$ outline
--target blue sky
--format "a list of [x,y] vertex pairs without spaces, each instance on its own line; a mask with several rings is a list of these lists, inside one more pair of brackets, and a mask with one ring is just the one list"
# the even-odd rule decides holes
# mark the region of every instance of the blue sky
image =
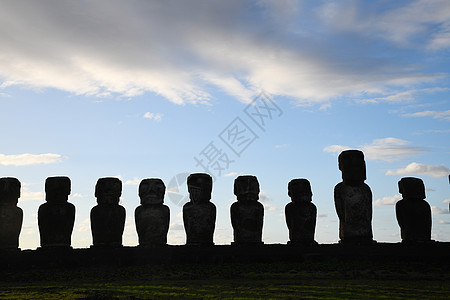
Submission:
[[[1,1],[0,8],[0,121],[1,128],[0,175],[17,177],[22,183],[22,196],[18,205],[25,211],[20,248],[33,249],[39,246],[36,210],[44,201],[44,181],[49,176],[66,175],[72,179],[71,201],[77,210],[73,239],[73,247],[89,247],[92,242],[88,213],[95,204],[94,187],[99,177],[118,176],[123,182],[122,205],[128,210],[123,244],[131,246],[138,244],[134,223],[134,210],[139,204],[137,189],[142,178],[160,177],[169,188],[164,201],[171,209],[171,225],[168,238],[169,244],[183,244],[185,240],[179,197],[186,196],[186,186],[182,179],[177,193],[173,179],[204,170],[196,161],[214,149],[225,170],[215,174],[212,202],[218,207],[215,244],[228,244],[233,239],[228,207],[234,202],[233,181],[237,175],[251,174],[258,177],[262,191],[259,198],[265,207],[263,239],[267,243],[284,243],[289,239],[284,217],[284,206],[288,203],[287,184],[293,177],[310,179],[318,214],[316,240],[321,243],[333,243],[338,241],[338,221],[333,202],[333,188],[341,179],[336,157],[342,150],[351,148],[364,150],[367,167],[367,183],[373,191],[373,237],[380,242],[400,242],[394,203],[401,198],[396,183],[404,176],[422,177],[427,189],[427,200],[433,208],[433,239],[450,242],[449,186],[450,162],[450,57],[450,3],[446,1],[263,1],[46,1],[25,1]],[[265,103],[273,108],[261,127],[247,113]],[[226,134],[244,126],[248,129],[240,147],[234,151]]]

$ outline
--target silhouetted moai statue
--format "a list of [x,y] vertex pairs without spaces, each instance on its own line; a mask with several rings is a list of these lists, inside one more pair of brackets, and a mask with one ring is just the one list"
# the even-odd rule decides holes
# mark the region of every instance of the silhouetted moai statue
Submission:
[[142,180],[139,186],[139,196],[141,205],[136,208],[135,213],[135,219],[136,229],[138,234],[140,246],[162,246],[167,244],[167,234],[169,229],[170,215],[169,207],[163,204],[166,187],[164,183],[161,179],[152,178]]
[[355,243],[359,244],[374,243],[371,224],[372,218],[372,193],[370,187],[364,183],[366,176],[366,167],[363,152],[358,150],[348,150],[341,152],[338,159],[343,181],[336,185],[334,191],[334,198],[336,211],[340,221],[339,235],[341,243]]
[[423,182],[421,179],[412,177],[403,177],[398,183],[399,191],[404,198],[396,203],[396,217],[401,230],[401,234],[402,242],[424,242],[431,241],[432,215],[430,206],[424,199],[426,198],[425,191],[425,187]]
[[71,239],[75,218],[75,206],[67,201],[71,191],[71,180],[67,177],[48,177],[45,182],[46,202],[39,207],[38,214],[38,224],[40,235],[40,241],[41,247],[71,247]]
[[122,188],[122,182],[116,178],[109,177],[98,179],[95,189],[95,195],[98,205],[92,208],[90,215],[92,236],[93,236],[93,246],[117,247],[122,246],[122,237],[124,229],[126,212],[124,207],[120,206],[119,204]]
[[245,175],[247,176],[240,176],[235,179],[234,186],[234,193],[237,197],[237,202],[233,203],[230,210],[231,216],[231,221],[234,232],[234,244],[262,244],[262,233],[264,213],[264,207],[259,201],[258,203],[260,190],[258,181],[256,176]]
[[289,231],[289,237],[290,241],[287,243],[294,245],[298,244],[305,245],[312,245],[317,244],[314,239],[317,214],[317,207],[312,203],[312,193],[310,183],[307,179],[292,179],[288,185],[288,194],[292,201],[285,206],[285,215],[286,221]]
[[18,200],[20,196],[21,183],[17,178],[5,177],[0,179],[0,249],[13,250],[19,250],[19,237],[23,220],[23,212],[21,208],[17,207]]
[[216,217],[216,206],[210,202],[212,189],[212,178],[210,175],[203,173],[196,173],[194,174],[190,174],[187,179],[188,190],[190,198],[190,202],[186,203],[183,207],[183,218],[186,235],[186,245],[214,245],[213,241]]

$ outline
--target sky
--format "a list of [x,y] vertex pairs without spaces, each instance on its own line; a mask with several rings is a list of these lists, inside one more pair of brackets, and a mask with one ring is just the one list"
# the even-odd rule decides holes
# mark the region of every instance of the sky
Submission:
[[306,178],[311,182],[313,201],[318,210],[315,238],[320,243],[338,242],[338,219],[334,207],[333,188],[341,179],[336,157],[344,149],[361,149],[365,154],[368,184],[373,192],[373,233],[377,242],[400,242],[400,230],[395,217],[395,202],[401,199],[396,183],[403,177],[411,176],[423,179],[433,215],[432,239],[450,242],[450,141],[450,2],[446,0],[388,1],[296,1],[292,0],[228,1],[58,0],[6,0],[0,2],[0,177],[17,177],[23,185],[18,205],[25,212],[19,247],[26,250],[39,247],[37,208],[45,202],[44,183],[49,176],[70,176],[73,189],[69,199],[77,208],[71,246],[82,249],[92,245],[89,212],[96,204],[94,189],[98,177],[119,177],[123,184],[121,203],[127,211],[123,242],[126,247],[138,245],[133,212],[139,204],[138,185],[143,178],[161,178],[166,185],[165,203],[171,210],[168,244],[178,245],[186,243],[182,219],[182,206],[188,199],[185,179],[189,173],[208,172],[214,177],[212,201],[218,209],[214,240],[216,244],[230,244],[233,234],[228,210],[234,201],[233,182],[238,175],[256,175],[261,185],[260,201],[265,207],[263,241],[268,244],[288,242],[288,233],[283,209],[288,202],[287,183],[294,178]]

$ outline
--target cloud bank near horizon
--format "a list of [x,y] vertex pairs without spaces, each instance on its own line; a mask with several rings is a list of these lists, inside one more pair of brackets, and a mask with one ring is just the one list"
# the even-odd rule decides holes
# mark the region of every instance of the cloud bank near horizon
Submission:
[[[308,1],[200,1],[134,1],[102,0],[88,3],[84,2],[45,0],[39,1],[2,1],[0,5],[0,37],[2,41],[0,56],[0,88],[23,86],[33,88],[54,88],[82,95],[131,97],[150,92],[158,94],[176,104],[197,103],[209,103],[213,97],[210,89],[217,88],[244,102],[249,102],[258,90],[264,89],[268,94],[292,97],[297,105],[324,103],[347,95],[381,99],[404,92],[415,85],[435,81],[446,74],[423,72],[419,66],[420,58],[403,59],[410,54],[415,56],[415,51],[437,51],[450,49],[450,10],[446,1],[416,1],[398,4],[386,11],[381,3],[375,2],[367,6],[350,1],[317,3]],[[395,49],[395,55],[379,47],[386,44]]]

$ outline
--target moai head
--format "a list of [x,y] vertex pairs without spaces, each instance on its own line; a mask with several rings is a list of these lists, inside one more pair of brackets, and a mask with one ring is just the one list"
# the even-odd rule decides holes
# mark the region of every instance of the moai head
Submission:
[[193,203],[202,203],[207,202],[211,199],[212,185],[212,178],[209,174],[203,173],[195,173],[189,175],[187,179],[188,190],[190,198]]
[[18,201],[18,198],[20,198],[20,193],[21,185],[20,181],[16,178],[8,177],[3,177],[5,178],[0,178],[0,205],[17,205]]
[[307,179],[294,179],[289,182],[288,187],[288,194],[292,201],[293,202],[297,203],[302,202],[311,202],[312,200],[312,192],[311,188],[310,183]]
[[144,179],[140,182],[139,189],[138,193],[140,198],[140,202],[142,205],[155,204],[162,204],[164,201],[164,197],[166,188],[164,183],[161,179],[155,178],[149,179]]
[[71,180],[67,177],[48,177],[45,183],[46,201],[53,203],[60,203],[68,201],[68,197],[71,192]]
[[235,179],[234,186],[234,193],[237,197],[237,200],[241,202],[256,202],[259,198],[259,194],[260,190],[259,183],[256,176],[246,175],[244,176],[240,176]]
[[122,183],[118,178],[108,177],[105,178],[100,178],[97,182],[95,188],[95,196],[97,199],[98,204],[119,204],[122,188]]
[[345,150],[347,151],[342,151],[338,158],[339,169],[342,173],[342,177],[344,184],[354,185],[353,184],[359,185],[363,183],[366,179],[366,167],[364,159],[364,155],[362,151],[356,150]]
[[402,195],[404,199],[417,200],[422,200],[426,198],[424,182],[419,178],[411,177],[403,177],[398,183],[399,191]]

